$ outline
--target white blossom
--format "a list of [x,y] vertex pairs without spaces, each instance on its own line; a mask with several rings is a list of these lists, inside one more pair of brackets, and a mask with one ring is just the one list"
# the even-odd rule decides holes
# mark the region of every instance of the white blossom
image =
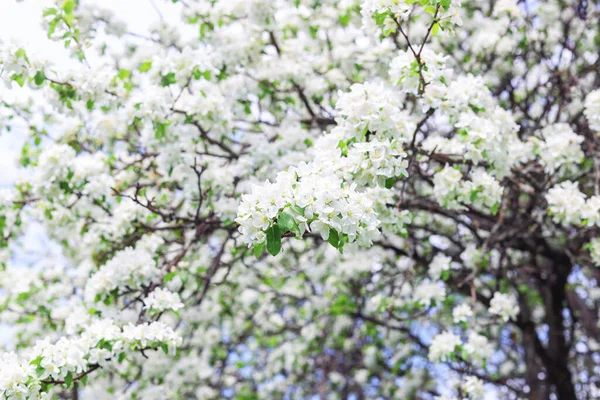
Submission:
[[490,302],[489,313],[500,316],[502,320],[506,322],[510,319],[515,320],[520,310],[515,297],[511,295],[505,294],[499,292],[495,292]]

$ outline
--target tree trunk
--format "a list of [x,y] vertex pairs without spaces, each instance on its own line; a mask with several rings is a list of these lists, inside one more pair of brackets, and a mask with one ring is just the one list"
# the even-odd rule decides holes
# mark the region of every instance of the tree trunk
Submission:
[[567,278],[570,271],[570,267],[565,267],[554,264],[547,282],[543,287],[545,295],[544,298],[546,314],[546,320],[549,329],[548,334],[548,342],[547,357],[541,357],[548,375],[548,383],[554,387],[559,400],[575,400],[576,396],[571,373],[568,367],[569,357],[569,347],[566,341],[564,319],[563,313],[566,301],[566,288]]

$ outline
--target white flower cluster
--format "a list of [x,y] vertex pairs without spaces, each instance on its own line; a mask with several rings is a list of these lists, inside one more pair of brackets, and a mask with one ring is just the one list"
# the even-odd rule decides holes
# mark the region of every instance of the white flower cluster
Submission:
[[0,355],[0,397],[8,399],[47,399],[51,398],[49,394],[42,395],[40,392],[41,387],[39,382],[28,384],[30,377],[35,374],[35,366],[22,362],[15,353],[4,353]]
[[0,76],[7,88],[11,88],[13,82],[16,82],[19,86],[23,86],[30,78],[34,78],[38,72],[43,75],[46,63],[33,57],[33,54],[27,54],[24,49],[17,44],[12,42],[7,43],[0,41],[0,64],[2,67],[0,70]]
[[414,123],[397,109],[400,102],[399,93],[380,84],[365,83],[353,85],[350,91],[341,96],[336,106],[342,116],[333,130],[315,143],[316,158],[308,164],[304,162],[277,175],[275,182],[267,182],[262,186],[253,188],[252,193],[243,196],[236,221],[240,224],[240,231],[248,244],[261,244],[268,238],[265,231],[275,223],[275,219],[284,211],[293,217],[301,236],[306,231],[318,232],[324,239],[328,239],[331,228],[347,236],[349,242],[356,240],[362,244],[369,244],[378,233],[379,222],[375,208],[374,190],[383,190],[387,179],[395,179],[407,175],[407,156],[400,144],[407,140],[414,127]]
[[584,246],[589,250],[592,260],[595,265],[600,267],[600,239],[596,238]]
[[147,298],[144,300],[145,308],[149,309],[154,312],[161,312],[167,310],[171,310],[176,311],[183,308],[185,306],[181,301],[179,294],[171,292],[167,289],[161,288],[157,288],[149,294]]
[[520,309],[517,303],[517,299],[513,295],[505,294],[499,292],[495,292],[490,302],[489,313],[500,316],[505,323],[510,319],[515,320],[520,310]]
[[429,265],[428,274],[432,279],[439,279],[443,271],[448,271],[451,267],[452,259],[444,254],[438,253],[433,258]]
[[236,222],[240,223],[240,231],[249,245],[263,243],[267,238],[265,231],[275,223],[275,218],[284,211],[293,217],[301,235],[308,231],[318,232],[326,241],[332,228],[339,233],[347,234],[350,242],[360,237],[364,241],[368,241],[377,234],[378,219],[373,207],[373,201],[355,189],[355,185],[344,185],[342,179],[326,174],[314,174],[299,167],[297,174],[289,172],[279,173],[274,183],[266,182],[263,186],[254,188],[252,194],[243,195]]
[[452,312],[454,324],[455,323],[467,322],[470,318],[472,318],[474,314],[471,305],[470,307],[467,303],[463,303],[453,308]]
[[[407,20],[411,14],[415,5],[423,4],[423,2],[400,0],[366,0],[361,3],[362,24],[363,30],[373,34],[379,31],[379,27],[385,36],[397,30],[397,23]],[[439,7],[437,14],[438,24],[443,26],[447,29],[451,28],[455,25],[462,25],[462,20],[460,16],[461,0],[453,0],[452,2],[448,2],[446,7]],[[436,7],[432,5],[428,1],[429,7],[423,8],[433,16]],[[440,5],[444,3],[439,1]]]
[[485,394],[485,390],[484,385],[482,380],[477,377],[473,376],[468,376],[465,380],[461,386],[463,391],[468,395],[470,400],[479,400],[484,398]]
[[557,170],[564,165],[568,166],[581,162],[584,155],[581,147],[584,137],[575,133],[567,123],[558,123],[546,127],[539,133],[543,140],[535,138],[531,139],[534,144],[535,150],[538,152],[540,161],[546,172],[551,173]]
[[445,298],[446,294],[446,290],[444,286],[438,283],[434,282],[425,282],[420,284],[414,289],[414,293],[413,297],[415,301],[422,305],[427,307],[431,306],[433,302],[439,303]]
[[518,127],[511,113],[505,110],[497,104],[482,78],[478,77],[460,75],[451,79],[449,73],[443,72],[444,82],[434,81],[427,85],[423,98],[427,102],[423,104],[424,109],[432,107],[450,120],[456,130],[455,134],[449,138],[431,133],[423,142],[423,148],[427,151],[458,155],[477,164],[485,160],[494,167],[488,172],[498,177],[506,176],[512,167],[530,159],[533,147],[531,143],[521,141],[517,135]]
[[600,133],[600,90],[597,89],[591,92],[586,96],[584,106],[584,115],[586,116],[590,129]]
[[464,266],[471,269],[476,269],[481,267],[485,261],[484,255],[481,249],[477,247],[474,243],[468,243],[465,249],[460,255],[462,261]]
[[435,336],[432,340],[429,350],[429,360],[436,362],[442,362],[447,361],[458,348],[462,351],[463,357],[468,357],[474,364],[483,365],[491,356],[494,350],[494,346],[485,336],[481,335],[474,331],[468,331],[467,340],[464,345],[460,337],[449,331],[445,331]]
[[446,92],[446,81],[451,74],[450,70],[446,68],[446,61],[448,57],[436,53],[428,48],[424,48],[419,57],[421,66],[412,52],[408,50],[402,51],[393,59],[390,65],[390,77],[395,84],[400,86],[407,93],[417,94],[420,88],[425,90],[424,97],[426,103],[436,108],[441,104]]
[[164,323],[159,321],[149,323],[136,325],[130,323],[123,328],[122,336],[125,341],[129,343],[133,343],[137,345],[141,348],[152,347],[154,342],[165,343],[171,350],[182,344],[182,340],[180,336]]
[[337,119],[338,124],[332,133],[340,132],[346,141],[354,138],[360,141],[364,141],[366,132],[373,134],[381,140],[388,139],[395,139],[406,142],[411,140],[415,125],[413,118],[407,113],[400,110],[404,99],[400,91],[381,82],[366,82],[362,84],[355,84],[351,86],[349,91],[341,94],[336,104],[336,108],[342,117]]
[[73,161],[76,155],[75,151],[71,146],[64,144],[55,144],[46,148],[41,154],[38,161],[38,167],[35,175],[33,179],[33,183],[34,191],[42,195],[55,195],[57,190],[59,189],[58,185],[61,181],[65,181],[69,177],[69,172],[73,172]]
[[378,27],[379,25],[376,19],[380,14],[385,16],[381,26],[384,32],[394,32],[397,27],[394,19],[401,20],[407,20],[413,7],[405,1],[385,0],[364,0],[361,5],[361,10],[363,26],[364,31],[374,34],[379,30]]
[[161,322],[155,322],[148,324],[126,326],[122,329],[115,325],[112,320],[97,320],[88,327],[81,336],[73,338],[62,337],[55,344],[47,340],[38,341],[26,357],[19,358],[15,353],[6,353],[0,356],[0,396],[10,399],[33,398],[46,398],[48,394],[40,393],[42,381],[47,380],[65,381],[85,372],[95,364],[103,366],[109,362],[117,362],[119,354],[130,349],[139,349],[165,347],[165,349],[173,349],[182,344],[182,339],[169,327]]
[[465,351],[473,362],[481,365],[491,356],[494,350],[494,347],[486,337],[477,333],[473,331],[469,331],[468,335],[468,339],[463,347]]
[[156,280],[160,275],[160,271],[157,267],[155,261],[152,257],[146,250],[139,248],[126,248],[118,253],[95,273],[89,280],[86,285],[84,295],[86,302],[99,301],[110,295],[111,291],[128,287],[134,289],[150,283]]
[[460,346],[462,343],[461,338],[449,331],[445,331],[433,337],[432,342],[429,348],[429,356],[428,356],[431,361],[444,361],[448,360],[452,353],[456,350],[457,346]]
[[460,209],[465,207],[462,205],[471,205],[478,208],[493,209],[497,209],[501,201],[503,189],[497,180],[482,169],[478,169],[471,173],[471,181],[462,181],[463,175],[459,170],[446,165],[442,170],[436,173],[433,179],[434,186],[433,190],[433,194],[439,204],[446,208],[453,209]]
[[584,225],[591,226],[593,225],[600,226],[600,196],[595,195],[588,198],[579,190],[577,182],[565,181],[548,190],[546,197],[548,204],[548,210],[556,223],[560,223],[566,226],[571,225]]

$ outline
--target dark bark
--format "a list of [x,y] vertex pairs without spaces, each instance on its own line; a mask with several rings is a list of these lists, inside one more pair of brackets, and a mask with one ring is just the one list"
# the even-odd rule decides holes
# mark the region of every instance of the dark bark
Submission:
[[566,304],[566,288],[567,278],[571,268],[561,265],[553,264],[551,272],[546,283],[543,288],[544,292],[544,300],[546,312],[546,322],[548,326],[548,347],[547,352],[548,358],[543,359],[548,376],[549,384],[555,387],[556,394],[560,400],[575,400],[576,396],[571,373],[568,367],[569,357],[569,347],[565,338],[566,330],[563,312]]

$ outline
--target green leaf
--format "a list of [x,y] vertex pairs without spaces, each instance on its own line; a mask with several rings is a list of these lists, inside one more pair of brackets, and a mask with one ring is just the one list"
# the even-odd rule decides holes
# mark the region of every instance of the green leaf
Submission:
[[164,75],[161,79],[161,85],[164,87],[168,86],[172,84],[176,83],[176,78],[175,73],[171,72],[167,73],[169,74]]
[[266,246],[269,253],[274,256],[278,254],[281,250],[281,233],[279,228],[277,224],[273,224],[270,228],[268,228],[266,232],[267,238],[267,242]]
[[43,359],[45,357],[41,356],[38,356],[38,357],[31,361],[30,364],[31,365],[39,365]]
[[28,58],[24,49],[20,48],[16,51],[15,52],[15,57],[20,58],[25,58],[23,59],[28,60]]
[[439,31],[440,26],[437,22],[433,24],[432,29],[432,33],[435,37]]
[[71,372],[69,372],[65,377],[65,379],[64,380],[67,387],[68,388],[72,386],[73,382],[73,377]]
[[499,203],[495,203],[491,208],[491,211],[492,215],[496,215],[498,213],[499,207]]
[[165,354],[168,354],[168,345],[166,343],[162,343],[159,345],[161,349],[162,349]]
[[479,191],[477,188],[476,190],[472,190],[470,193],[470,197],[469,197],[471,202],[475,202],[477,199]]
[[346,157],[348,154],[348,147],[345,141],[344,140],[340,140],[338,144],[338,148],[340,148],[342,157]]
[[255,245],[253,250],[255,255],[256,259],[259,259],[263,252],[265,247],[265,243],[263,241],[262,243]]
[[37,71],[33,79],[34,79],[34,81],[38,86],[43,84],[45,80],[45,74],[41,71]]
[[290,208],[292,211],[299,215],[304,216],[305,208],[301,207],[300,207],[297,205],[292,205]]
[[344,27],[347,27],[349,24],[351,17],[351,11],[349,8],[344,15],[339,16],[339,20],[340,24]]
[[396,181],[396,179],[392,177],[393,178],[390,178],[386,179],[385,183],[385,187],[388,189],[392,188],[394,185]]
[[361,133],[361,137],[364,138],[366,137],[369,130],[369,126],[368,124],[362,129]]
[[426,12],[432,14],[432,15],[435,14],[436,10],[436,8],[435,7],[430,5],[431,6],[427,6],[425,9]]
[[279,214],[277,221],[278,226],[281,228],[282,232],[283,233],[294,230],[296,224],[292,216],[284,212],[283,212]]
[[11,79],[14,81],[22,88],[25,82],[25,78],[23,74],[16,74],[11,77]]
[[331,228],[329,232],[328,242],[334,247],[337,249],[340,245],[340,238],[338,233],[335,229]]
[[379,11],[375,11],[375,12],[373,15],[373,17],[375,21],[378,26],[382,26],[384,23],[389,14],[389,12],[387,11],[380,13]]
[[146,72],[151,69],[152,65],[152,61],[144,61],[139,67],[139,71],[143,73]]
[[165,283],[165,284],[169,282],[177,276],[176,272],[168,272],[163,278],[163,283]]
[[119,79],[124,80],[126,80],[130,75],[131,74],[129,70],[125,69],[120,69],[117,75]]
[[208,81],[210,81],[212,75],[210,71],[203,71],[199,69],[196,67],[193,71],[194,79],[197,80],[203,78]]
[[71,14],[73,11],[75,7],[75,1],[73,0],[65,0],[62,5],[62,7],[63,11],[67,14]]
[[443,281],[447,281],[450,277],[451,276],[451,272],[448,270],[443,270],[441,273],[441,278]]
[[166,137],[166,129],[169,125],[169,123],[163,123],[158,121],[154,121],[153,123],[155,131],[155,138],[160,140],[161,139]]
[[42,16],[44,17],[52,15],[55,15],[57,12],[58,11],[54,8],[46,8],[43,12]]

